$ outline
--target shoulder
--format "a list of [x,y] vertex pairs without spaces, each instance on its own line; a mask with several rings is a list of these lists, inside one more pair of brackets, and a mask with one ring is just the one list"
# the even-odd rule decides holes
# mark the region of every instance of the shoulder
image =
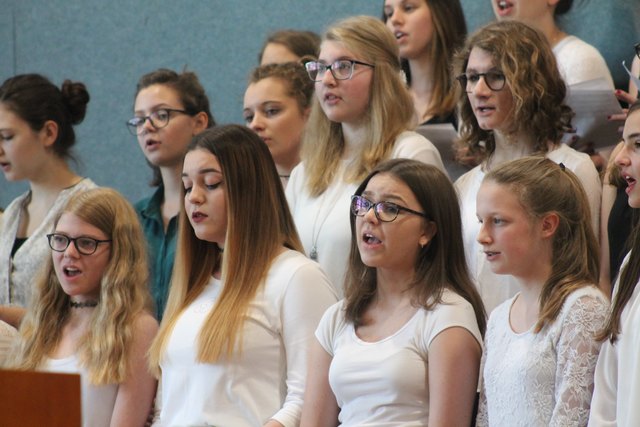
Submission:
[[301,253],[295,250],[287,249],[275,258],[269,270],[267,281],[267,287],[277,288],[279,293],[287,293],[293,287],[297,290],[302,290],[308,293],[324,293],[328,292],[335,295],[329,280],[319,264],[311,260]]
[[426,345],[429,345],[431,340],[438,334],[444,330],[453,327],[460,327],[469,331],[480,344],[482,343],[482,337],[477,322],[473,306],[465,299],[456,293],[450,290],[444,290],[442,297],[442,302],[438,304],[431,310],[422,310],[422,327],[426,330],[430,330],[431,334]]
[[574,291],[568,296],[564,302],[558,318],[559,323],[562,328],[575,326],[579,329],[583,329],[595,333],[603,327],[609,310],[609,304],[608,300],[602,292],[594,285],[588,285]]
[[480,164],[462,175],[454,182],[454,186],[460,195],[461,195],[467,191],[475,185],[482,181],[484,174]]
[[414,131],[404,131],[397,136],[395,140],[393,150],[391,156],[393,158],[407,158],[421,160],[420,153],[427,151],[437,153],[439,154],[434,144],[422,135]]
[[583,59],[588,60],[604,61],[603,57],[595,47],[581,39],[573,35],[569,35],[563,40],[553,49],[555,54],[558,56],[570,55],[575,57],[578,56]]
[[159,325],[157,321],[149,312],[143,311],[134,318],[133,325],[134,340],[137,339],[153,339],[158,330]]
[[586,177],[599,179],[598,173],[590,157],[585,153],[581,153],[565,144],[561,143],[558,147],[553,150],[548,152],[546,157],[556,163],[561,163],[577,175],[580,179],[584,181]]

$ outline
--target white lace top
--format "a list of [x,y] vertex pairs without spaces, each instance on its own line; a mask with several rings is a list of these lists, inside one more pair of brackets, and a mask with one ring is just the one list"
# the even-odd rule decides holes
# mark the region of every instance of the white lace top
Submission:
[[568,296],[556,320],[537,333],[533,333],[533,327],[525,333],[517,334],[510,328],[509,315],[513,303],[518,296],[506,301],[495,309],[490,316],[486,333],[483,360],[483,376],[477,426],[543,427],[552,426],[586,426],[588,418],[594,379],[594,372],[601,343],[595,340],[594,336],[604,325],[608,310],[608,303],[604,295],[593,285],[575,291]]

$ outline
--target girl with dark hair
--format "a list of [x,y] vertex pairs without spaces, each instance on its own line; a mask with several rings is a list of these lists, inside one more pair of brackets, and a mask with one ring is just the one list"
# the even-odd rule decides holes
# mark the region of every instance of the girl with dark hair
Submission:
[[406,74],[419,124],[451,123],[457,126],[457,119],[454,111],[456,103],[455,87],[450,76],[451,64],[453,53],[463,45],[467,30],[464,15],[459,0],[385,0],[383,14],[386,25],[393,33],[397,41],[403,68]]
[[182,162],[186,149],[192,137],[207,128],[216,125],[210,110],[208,98],[195,73],[186,71],[179,73],[166,69],[159,69],[142,76],[138,82],[134,104],[134,117],[127,122],[128,127],[132,134],[136,135],[141,148],[154,174],[151,185],[157,187],[152,196],[136,203],[135,208],[139,215],[148,246],[151,275],[150,285],[157,318],[161,319],[165,307],[174,259],[178,225],[177,218],[181,201],[180,195]]
[[[11,202],[4,213],[0,231],[0,304],[9,304],[25,307],[29,299],[35,275],[50,252],[44,236],[51,231],[54,219],[68,200],[75,194],[96,186],[91,180],[80,176],[72,170],[68,163],[71,158],[71,149],[76,142],[74,126],[83,121],[90,95],[83,83],[65,80],[60,89],[39,74],[23,74],[7,79],[0,87],[0,166],[7,181],[28,181],[31,189]],[[12,319],[10,307],[8,316],[3,318],[16,325],[18,318]]]
[[[595,388],[591,408],[589,426],[634,426],[640,419],[640,408],[637,403],[640,396],[640,367],[638,363],[640,350],[640,285],[640,227],[636,224],[630,237],[631,251],[625,258],[613,292],[611,312],[605,328],[599,338],[605,340],[597,364],[595,376]],[[626,181],[629,207],[640,208],[640,187],[636,188],[640,175],[640,101],[630,106],[623,133],[624,145],[614,160],[620,168],[620,174]]]
[[468,274],[463,251],[459,207],[455,190],[447,177],[434,166],[407,159],[396,159],[381,163],[362,182],[351,199],[351,247],[345,299],[334,305],[325,313],[316,331],[316,338],[311,353],[303,415],[301,426],[350,426],[373,425],[396,426],[467,426],[471,424],[478,377],[485,320],[485,312],[480,298]]
[[158,425],[215,425],[223,427],[276,426],[294,427],[298,425],[302,406],[308,347],[313,337],[313,331],[325,309],[336,301],[336,294],[318,265],[305,257],[272,159],[267,147],[254,132],[242,126],[228,125],[207,130],[194,138],[187,151],[182,172],[184,204],[180,211],[178,246],[168,303],[160,331],[150,351],[151,368],[161,377]]

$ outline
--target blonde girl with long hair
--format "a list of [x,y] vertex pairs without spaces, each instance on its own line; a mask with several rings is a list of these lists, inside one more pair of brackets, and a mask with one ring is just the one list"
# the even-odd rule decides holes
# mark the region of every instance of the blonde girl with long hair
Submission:
[[305,257],[272,159],[267,147],[254,132],[242,126],[226,125],[204,131],[193,139],[186,154],[182,173],[184,201],[180,214],[177,256],[167,308],[159,334],[151,349],[150,365],[160,378],[159,412],[154,425],[216,425],[221,427],[264,426],[298,426],[306,374],[307,348],[313,337],[313,331],[325,309],[336,301],[336,295],[320,267]]
[[310,61],[305,64],[310,77],[315,83],[315,97],[303,140],[302,163],[294,169],[287,190],[287,197],[306,252],[312,259],[317,260],[329,276],[339,295],[343,295],[343,285],[349,249],[349,230],[348,217],[349,201],[359,182],[379,163],[390,158],[410,158],[434,165],[444,171],[443,163],[435,146],[423,137],[412,131],[416,123],[411,96],[402,78],[397,43],[383,23],[373,17],[357,16],[333,24],[323,35],[318,61]]
[[91,190],[74,196],[57,216],[51,233],[47,235],[52,254],[37,279],[32,301],[19,329],[19,340],[13,350],[8,366],[13,369],[76,373],[81,374],[83,425],[87,427],[104,427],[142,426],[149,415],[156,388],[156,380],[147,368],[147,353],[157,329],[157,323],[148,310],[147,267],[142,232],[135,212],[130,204],[117,191],[105,188]]
[[495,275],[511,275],[520,288],[518,294],[497,307],[490,315],[486,334],[479,410],[477,426],[584,426],[587,422],[593,386],[593,375],[601,343],[596,338],[596,333],[603,328],[608,311],[608,300],[598,287],[598,244],[590,222],[590,214],[585,192],[577,176],[565,167],[541,156],[520,158],[499,166],[486,175],[477,196],[477,217],[481,227],[477,238],[483,254]]

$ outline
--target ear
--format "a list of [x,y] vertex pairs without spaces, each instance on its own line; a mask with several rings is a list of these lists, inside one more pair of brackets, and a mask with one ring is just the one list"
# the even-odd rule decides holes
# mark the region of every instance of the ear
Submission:
[[427,221],[423,230],[423,232],[419,238],[418,242],[422,249],[433,239],[437,232],[437,228],[436,224],[432,221]]
[[209,120],[208,115],[204,112],[201,111],[193,117],[194,125],[192,136],[194,136],[205,130],[208,126],[209,124]]
[[44,123],[43,128],[39,132],[42,143],[45,148],[51,147],[56,141],[58,137],[59,129],[58,125],[54,120],[49,120]]
[[561,0],[547,0],[547,5],[553,9],[555,10],[555,9],[557,5],[560,1]]
[[546,214],[541,220],[540,223],[541,227],[542,237],[547,238],[552,237],[555,233],[559,225],[559,216],[556,212]]

